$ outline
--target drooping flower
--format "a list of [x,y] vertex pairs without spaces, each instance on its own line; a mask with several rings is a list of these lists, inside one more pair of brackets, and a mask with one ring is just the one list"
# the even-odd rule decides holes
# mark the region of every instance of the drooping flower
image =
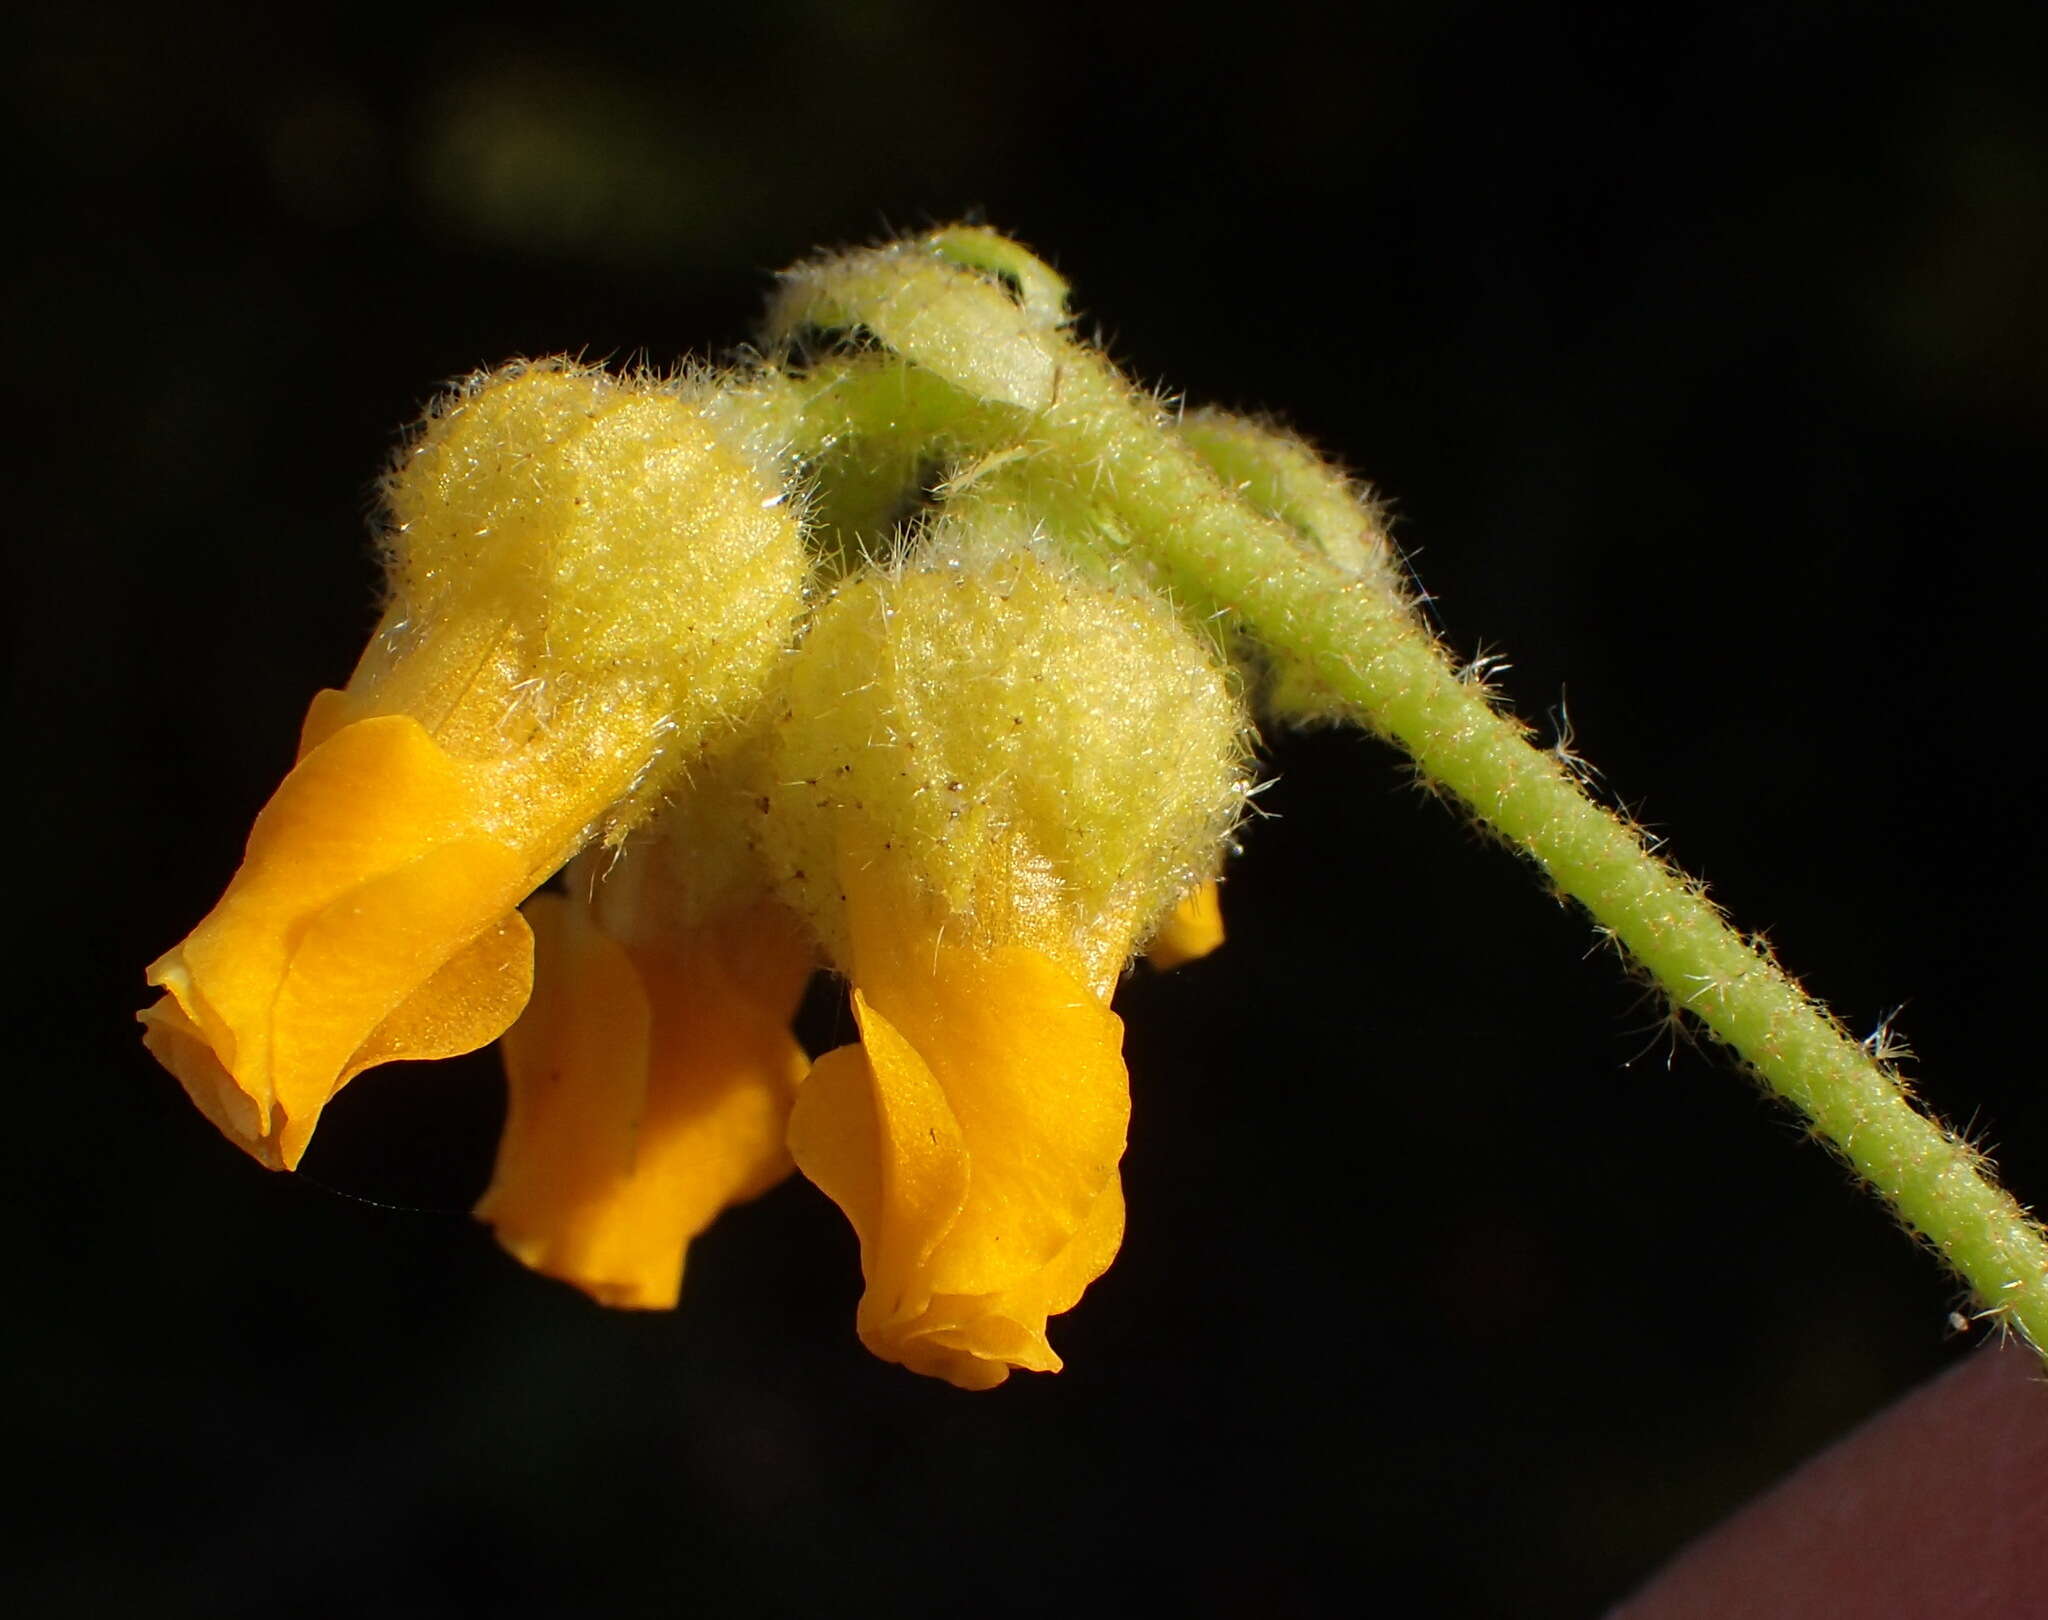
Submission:
[[347,688],[314,699],[296,764],[256,821],[241,867],[211,914],[148,972],[165,995],[142,1015],[148,1045],[222,1131],[272,1168],[295,1166],[328,1099],[361,1069],[387,1060],[451,1055],[491,1041],[516,1018],[530,991],[533,938],[517,904],[593,837],[621,838],[710,734],[754,701],[799,609],[806,557],[771,454],[730,422],[711,383],[622,379],[570,364],[535,364],[476,377],[437,408],[386,483],[390,603]]
[[787,1027],[815,959],[799,921],[769,894],[746,839],[729,774],[715,765],[616,855],[592,851],[569,869],[566,894],[537,894],[524,908],[536,939],[535,993],[502,1042],[510,1100],[493,1180],[476,1211],[507,1250],[533,1269],[575,1284],[605,1304],[639,1308],[670,1308],[678,1298],[687,1246],[724,1208],[763,1193],[792,1169],[784,1133],[808,1061]]
[[1220,661],[1157,600],[1121,592],[1048,557],[1027,536],[946,523],[907,567],[857,575],[818,613],[781,692],[762,769],[761,846],[790,903],[813,923],[828,957],[851,981],[860,1042],[822,1056],[803,1085],[789,1127],[796,1164],[844,1209],[859,1235],[866,1286],[856,1319],[862,1340],[879,1355],[970,1389],[996,1385],[1014,1368],[1057,1370],[1044,1330],[1110,1264],[1122,1237],[1121,1160],[1129,1115],[1128,1084],[1110,992],[1135,948],[1213,872],[1244,797],[1244,717]]

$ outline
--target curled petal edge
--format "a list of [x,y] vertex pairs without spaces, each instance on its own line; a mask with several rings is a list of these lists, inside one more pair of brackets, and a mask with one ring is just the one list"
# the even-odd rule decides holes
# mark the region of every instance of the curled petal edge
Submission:
[[[327,1102],[356,1074],[378,1062],[457,1055],[490,1042],[516,1018],[531,989],[532,936],[515,908],[535,879],[520,853],[478,832],[486,810],[479,768],[454,760],[408,715],[383,715],[339,726],[307,751],[256,819],[241,868],[212,912],[181,945],[152,965],[147,978],[167,995],[142,1015],[146,1042],[210,1120],[267,1166],[295,1167]],[[318,701],[307,730],[311,742],[325,716]]]
[[[856,1318],[860,1337],[874,1353],[965,1388],[991,1388],[1015,1369],[1055,1371],[1061,1363],[1046,1339],[1046,1319],[1071,1308],[1112,1260],[1122,1238],[1123,1207],[1117,1171],[1128,1115],[1128,1085],[1121,1057],[1121,1024],[1078,979],[1038,952],[1011,946],[986,955],[954,955],[929,946],[881,956],[876,999],[858,981],[853,998],[863,1041],[827,1054],[814,1064],[790,1121],[790,1146],[799,1168],[843,1208],[860,1239],[866,1289]],[[895,1018],[878,1003],[883,995],[903,1008]]]

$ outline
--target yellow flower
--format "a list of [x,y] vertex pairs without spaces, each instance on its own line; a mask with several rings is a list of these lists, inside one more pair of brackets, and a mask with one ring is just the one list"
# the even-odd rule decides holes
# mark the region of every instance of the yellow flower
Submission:
[[815,959],[797,919],[768,895],[756,873],[723,778],[704,779],[613,860],[587,857],[569,870],[567,895],[538,895],[525,908],[537,941],[534,997],[502,1042],[510,1100],[495,1175],[476,1212],[508,1251],[535,1270],[571,1282],[605,1304],[645,1309],[676,1304],[688,1244],[724,1208],[765,1191],[789,1173],[786,1121],[808,1062],[787,1027]]
[[866,1287],[856,1326],[875,1353],[970,1389],[1000,1384],[1012,1368],[1057,1370],[1046,1319],[1070,1308],[1116,1254],[1124,1222],[1118,1171],[1130,1109],[1119,1022],[1107,1005],[1116,977],[1164,913],[1211,875],[1243,797],[1244,720],[1223,667],[1159,602],[1115,591],[1041,555],[1022,534],[962,533],[945,526],[904,571],[858,575],[818,615],[794,662],[762,768],[764,856],[851,984],[861,1042],[819,1058],[800,1092],[788,1136],[798,1166],[844,1209],[860,1238]]
[[440,406],[386,484],[391,602],[346,691],[320,694],[309,713],[299,761],[255,822],[242,866],[209,916],[147,975],[166,995],[142,1016],[148,1045],[226,1135],[271,1167],[295,1166],[328,1099],[364,1067],[394,1059],[450,1055],[489,1042],[514,1019],[529,995],[533,942],[517,903],[592,837],[620,838],[707,737],[755,700],[796,614],[807,562],[771,460],[726,423],[710,383],[661,383],[550,363],[477,377]]

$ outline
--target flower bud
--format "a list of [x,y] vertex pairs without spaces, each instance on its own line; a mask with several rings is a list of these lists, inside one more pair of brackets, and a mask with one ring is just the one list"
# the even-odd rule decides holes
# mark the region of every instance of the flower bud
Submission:
[[1030,545],[1022,533],[991,533],[985,524],[970,535],[945,527],[898,573],[869,573],[849,581],[819,613],[775,701],[772,756],[764,763],[763,849],[791,904],[813,921],[830,957],[844,969],[852,951],[838,864],[850,840],[872,838],[946,917],[980,943],[1027,943],[1069,966],[1105,996],[1131,953],[1196,885],[1213,875],[1247,792],[1246,722],[1228,671],[1160,600],[1115,589]]

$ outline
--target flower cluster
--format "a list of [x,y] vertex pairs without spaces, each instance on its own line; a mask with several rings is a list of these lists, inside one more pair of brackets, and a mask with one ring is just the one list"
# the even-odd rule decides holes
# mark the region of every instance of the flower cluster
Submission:
[[[1604,805],[1562,747],[1545,750],[1436,639],[1367,491],[1272,424],[1162,402],[1073,335],[1060,276],[1016,244],[980,227],[952,227],[817,259],[785,274],[744,368],[663,379],[548,361],[479,374],[432,411],[385,483],[388,607],[348,686],[313,700],[295,764],[255,822],[240,869],[200,926],[150,968],[144,1041],[221,1131],[270,1168],[293,1169],[334,1094],[367,1066],[502,1045],[510,1098],[495,1173],[477,1213],[520,1261],[621,1307],[673,1304],[691,1240],[725,1208],[800,1168],[851,1220],[866,1276],[856,1327],[876,1354],[971,1389],[1058,1365],[1045,1331],[1109,1264],[1121,1241],[1128,1088],[1111,991],[1136,951],[1171,966],[1220,942],[1216,873],[1247,794],[1248,696],[1272,722],[1361,724],[1412,754],[1422,779],[1526,854],[1699,1023],[1740,1053],[1968,1279],[1986,1313],[2048,1343],[2048,1236],[1989,1177],[1981,1153],[1907,1102],[1895,1076]],[[806,980],[821,967],[849,980],[857,1042],[811,1058],[789,1032]]]
[[[389,606],[349,685],[314,699],[295,764],[254,824],[243,862],[211,914],[148,971],[162,997],[141,1015],[148,1046],[222,1132],[272,1169],[296,1166],[326,1104],[363,1068],[501,1043],[510,1099],[494,1177],[476,1212],[517,1259],[615,1306],[674,1304],[689,1242],[724,1209],[799,1169],[847,1214],[863,1256],[859,1336],[878,1355],[971,1389],[1060,1364],[1045,1335],[1118,1250],[1129,1092],[1111,991],[1136,952],[1170,965],[1220,941],[1213,880],[1247,792],[1248,719],[1227,653],[1151,588],[1010,497],[997,473],[920,504],[920,473],[888,445],[847,456],[857,435],[804,433],[789,371],[663,379],[540,362],[476,376],[433,410],[385,482]],[[788,1029],[808,976],[823,966],[849,981],[858,1042],[809,1058]]]

